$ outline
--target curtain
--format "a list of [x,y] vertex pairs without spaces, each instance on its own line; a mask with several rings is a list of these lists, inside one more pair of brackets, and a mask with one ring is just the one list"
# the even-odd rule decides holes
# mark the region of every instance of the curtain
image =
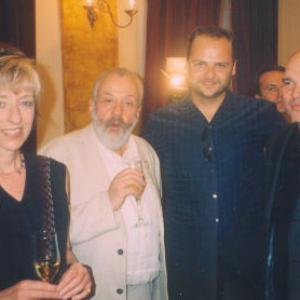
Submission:
[[166,57],[171,56],[186,56],[186,51],[188,38],[192,30],[198,25],[204,26],[209,25],[217,25],[219,20],[219,15],[221,0],[150,0],[148,4],[147,35],[146,52],[144,113],[144,120],[149,113],[157,109],[165,104],[167,100],[166,82],[161,70],[165,68]]
[[35,0],[0,0],[0,40],[7,43],[11,44],[20,49],[27,55],[33,58],[35,57]]
[[[8,43],[18,48],[31,58],[35,58],[35,0],[0,0],[0,41]],[[34,152],[36,149],[36,124],[34,124],[33,128],[27,140],[24,144],[22,150]]]
[[261,66],[267,64],[277,64],[277,52],[278,12],[278,0],[231,0],[232,12],[232,28],[235,34],[237,42],[235,46],[237,52],[238,60],[236,80],[236,91],[242,94],[249,95],[254,95],[254,81],[256,73]]

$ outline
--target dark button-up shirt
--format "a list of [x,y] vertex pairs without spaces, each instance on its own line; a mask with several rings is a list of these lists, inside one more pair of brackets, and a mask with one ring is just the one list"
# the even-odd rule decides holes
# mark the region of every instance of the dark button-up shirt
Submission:
[[[264,101],[239,97],[229,92],[210,123],[189,99],[170,105],[151,115],[144,131],[144,136],[155,148],[161,161],[166,251],[170,299],[203,299],[207,300],[226,299],[256,299],[262,289],[263,234],[264,198],[264,148],[270,135],[283,125],[284,121],[272,105]],[[229,294],[229,298],[221,297],[225,293]]]
[[267,280],[266,299],[271,300],[290,300],[299,299],[300,289],[300,133],[297,124],[293,124],[278,134],[268,149],[268,198],[266,216],[268,233],[267,256]]

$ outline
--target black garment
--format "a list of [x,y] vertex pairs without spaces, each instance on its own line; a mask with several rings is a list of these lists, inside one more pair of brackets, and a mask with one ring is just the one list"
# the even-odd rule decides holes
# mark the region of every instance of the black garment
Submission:
[[298,124],[294,124],[279,134],[270,145],[268,152],[268,187],[267,224],[268,235],[267,254],[268,258],[267,263],[267,285],[266,294],[268,300],[294,300],[299,299],[300,291],[300,134]]
[[[31,154],[25,155],[26,175],[25,191],[21,202],[18,202],[0,186],[0,290],[4,289],[11,286],[21,280],[26,279],[38,279],[33,266],[32,236],[42,229],[43,194],[40,188],[42,184],[39,174],[40,160],[45,158]],[[50,159],[51,181],[51,186],[53,194],[56,231],[57,233],[62,263],[61,271],[66,267],[66,255],[67,235],[69,219],[68,206],[65,190],[65,168],[62,164]]]
[[284,121],[273,105],[262,100],[255,100],[244,97],[240,97],[228,92],[223,103],[216,113],[212,121],[208,123],[206,119],[189,99],[166,107],[151,116],[143,132],[144,137],[151,143],[157,152],[161,162],[163,190],[163,199],[166,253],[170,299],[236,300],[262,299],[263,291],[264,207],[264,179],[265,163],[264,148],[267,140],[272,133],[284,125]]

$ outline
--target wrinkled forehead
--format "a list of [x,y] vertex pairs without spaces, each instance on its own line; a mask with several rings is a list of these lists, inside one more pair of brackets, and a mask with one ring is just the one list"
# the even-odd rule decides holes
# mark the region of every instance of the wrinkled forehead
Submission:
[[127,87],[127,89],[133,89],[135,92],[137,89],[136,84],[134,79],[133,77],[126,74],[127,75],[122,75],[116,74],[112,73],[114,74],[109,74],[103,81],[100,91],[112,88],[117,88],[122,85]]
[[284,73],[284,78],[290,79],[294,81],[295,82],[299,82],[300,84],[300,55],[297,55],[290,60],[287,65],[285,75]]
[[110,74],[111,75],[107,76],[99,87],[98,93],[98,97],[104,96],[107,95],[115,96],[130,97],[134,98],[138,102],[140,102],[141,95],[140,94],[139,85],[136,79],[132,76],[128,75]]

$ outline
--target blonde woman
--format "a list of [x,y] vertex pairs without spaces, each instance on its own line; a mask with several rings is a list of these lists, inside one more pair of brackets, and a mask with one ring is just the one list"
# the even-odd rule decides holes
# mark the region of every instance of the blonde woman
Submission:
[[[32,154],[22,153],[21,148],[31,132],[35,116],[37,102],[40,96],[41,85],[39,76],[31,60],[21,55],[7,55],[0,58],[0,299],[10,300],[17,299],[84,299],[90,294],[92,286],[90,274],[84,266],[77,262],[68,246],[68,232],[69,216],[67,198],[65,190],[65,167],[56,161]],[[33,237],[38,233],[47,230],[57,237],[60,256],[59,263],[59,273],[51,283],[40,280],[34,267],[36,245],[33,241]]]

